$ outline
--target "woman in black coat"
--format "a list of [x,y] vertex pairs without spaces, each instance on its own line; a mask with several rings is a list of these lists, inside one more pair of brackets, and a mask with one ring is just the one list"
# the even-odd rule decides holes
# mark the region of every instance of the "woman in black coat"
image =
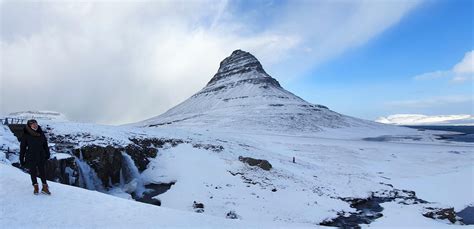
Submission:
[[48,188],[45,172],[45,162],[50,158],[50,153],[46,137],[40,126],[38,125],[36,120],[33,119],[28,121],[21,139],[20,150],[20,162],[21,166],[29,168],[32,183],[34,187],[34,195],[38,194],[39,190],[37,179],[37,174],[38,172],[42,182],[42,193],[50,195],[51,194]]

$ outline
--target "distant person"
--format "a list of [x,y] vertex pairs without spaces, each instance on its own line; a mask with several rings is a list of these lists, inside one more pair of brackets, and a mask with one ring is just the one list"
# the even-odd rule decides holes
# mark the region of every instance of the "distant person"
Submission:
[[20,150],[20,163],[22,167],[28,168],[31,176],[32,185],[34,186],[34,194],[37,195],[39,190],[37,179],[38,172],[42,182],[42,188],[41,192],[45,194],[50,195],[50,193],[46,179],[45,169],[45,165],[50,156],[50,152],[47,141],[46,137],[40,126],[38,124],[36,120],[32,119],[27,121],[27,125],[25,126],[23,135],[21,139]]

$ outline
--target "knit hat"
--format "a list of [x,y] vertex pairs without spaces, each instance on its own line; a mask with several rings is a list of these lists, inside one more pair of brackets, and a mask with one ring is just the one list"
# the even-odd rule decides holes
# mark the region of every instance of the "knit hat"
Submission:
[[31,119],[27,121],[27,125],[29,126],[34,123],[38,123],[37,122],[35,119]]

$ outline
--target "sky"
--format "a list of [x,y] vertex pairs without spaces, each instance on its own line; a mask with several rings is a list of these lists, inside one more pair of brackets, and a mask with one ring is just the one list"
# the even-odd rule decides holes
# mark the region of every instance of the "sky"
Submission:
[[0,111],[1,115],[24,110],[49,110],[61,112],[71,120],[107,124],[120,124],[140,121],[160,114],[197,92],[209,81],[218,69],[219,62],[236,49],[248,50],[259,59],[267,72],[279,81],[283,87],[311,103],[323,104],[340,113],[371,120],[394,114],[454,115],[474,113],[473,51],[473,2],[469,0],[446,1],[442,0],[326,1],[295,0],[229,1],[224,0],[136,1],[10,1],[0,0]]

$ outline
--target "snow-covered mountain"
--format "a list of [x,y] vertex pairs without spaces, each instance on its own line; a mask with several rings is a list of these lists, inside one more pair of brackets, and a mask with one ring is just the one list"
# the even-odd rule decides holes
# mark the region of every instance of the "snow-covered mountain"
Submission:
[[474,125],[474,116],[466,114],[464,115],[431,115],[433,116],[418,114],[396,114],[394,115],[390,115],[386,117],[380,117],[375,121],[378,122],[387,124],[404,125]]
[[21,111],[17,112],[13,112],[6,116],[10,118],[29,119],[45,120],[64,121],[68,121],[68,120],[65,115],[59,112],[53,111]]
[[369,125],[376,126],[375,123],[346,116],[335,112],[322,105],[311,104],[281,87],[278,81],[266,73],[261,64],[252,54],[241,50],[237,50],[221,62],[217,72],[204,88],[180,104],[160,115],[135,124],[135,126],[150,127],[164,126],[181,127],[188,127],[249,130],[268,131],[301,132],[314,132],[326,128],[332,128]]
[[[275,228],[315,227],[319,225],[351,228],[364,227],[432,228],[451,227],[455,224],[469,223],[470,217],[465,218],[461,212],[473,205],[472,172],[474,168],[473,143],[452,141],[439,135],[447,132],[414,129],[366,121],[339,114],[323,106],[309,103],[282,88],[278,81],[268,75],[255,57],[246,52],[238,50],[222,62],[218,72],[203,89],[182,103],[159,116],[134,124],[115,126],[73,122],[47,118],[39,121],[48,138],[52,158],[46,166],[50,175],[52,196],[33,196],[28,175],[13,166],[18,163],[19,143],[5,125],[0,130],[0,225],[34,228],[66,226],[83,228],[108,227],[136,227]],[[43,215],[43,209],[49,209],[49,216]],[[24,220],[25,215],[31,216],[32,220]],[[18,205],[24,200],[30,205]]]

